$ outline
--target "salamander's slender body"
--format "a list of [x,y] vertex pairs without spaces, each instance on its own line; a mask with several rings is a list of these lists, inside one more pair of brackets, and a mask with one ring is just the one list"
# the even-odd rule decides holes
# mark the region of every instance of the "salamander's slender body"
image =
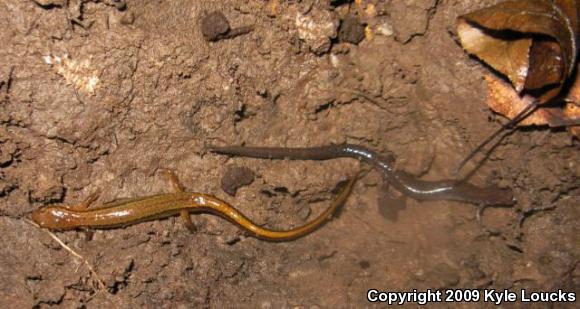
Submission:
[[404,194],[418,200],[453,200],[483,205],[512,205],[515,201],[512,191],[508,189],[490,188],[480,188],[468,183],[451,180],[431,181],[424,181],[402,172],[395,171],[388,159],[365,147],[348,144],[334,145],[306,148],[277,148],[229,146],[224,147],[210,146],[209,150],[216,153],[257,158],[274,159],[309,160],[325,160],[343,157],[355,158],[370,164],[376,169],[383,172],[384,177],[391,185]]
[[[97,197],[91,197],[86,201],[80,204],[68,207],[64,206],[48,206],[35,210],[32,214],[32,219],[41,227],[56,230],[69,230],[79,228],[98,228],[96,229],[122,227],[146,221],[154,220],[180,214],[187,224],[191,224],[188,214],[196,212],[209,212],[220,216],[234,223],[257,238],[276,241],[284,241],[301,237],[311,232],[317,228],[333,214],[338,207],[344,203],[352,189],[356,176],[349,181],[329,207],[317,217],[303,226],[286,231],[271,230],[258,226],[236,209],[227,203],[215,197],[205,194],[184,192],[177,183],[173,183],[178,192],[107,203],[98,208],[88,209],[89,204]],[[175,181],[175,177],[170,175]]]

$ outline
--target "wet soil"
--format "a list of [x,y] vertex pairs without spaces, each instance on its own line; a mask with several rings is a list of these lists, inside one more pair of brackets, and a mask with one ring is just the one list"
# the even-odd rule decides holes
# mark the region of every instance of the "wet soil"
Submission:
[[[469,181],[478,184],[513,188],[519,201],[514,207],[487,209],[479,222],[475,205],[444,201],[421,202],[401,198],[384,185],[380,174],[352,159],[341,159],[322,162],[257,160],[216,155],[206,152],[206,145],[311,146],[345,142],[364,145],[396,158],[396,167],[426,179],[450,178],[459,160],[505,120],[494,115],[485,107],[484,67],[461,50],[455,35],[455,17],[495,2],[485,0],[453,1],[426,0],[418,1],[304,1],[26,1],[8,0],[0,2],[0,238],[0,304],[1,308],[49,307],[236,307],[285,308],[365,307],[367,289],[404,291],[449,288],[482,288],[580,291],[580,168],[579,145],[566,132],[537,128],[520,130],[504,139]],[[329,205],[335,185],[363,168],[364,172],[339,216],[305,238],[283,243],[272,243],[245,236],[237,227],[209,213],[192,216],[198,232],[191,234],[177,218],[147,222],[120,229],[97,231],[89,242],[79,231],[56,233],[61,240],[88,261],[95,273],[43,231],[26,221],[33,209],[56,203],[73,204],[100,190],[100,202],[167,192],[171,188],[158,173],[162,168],[174,169],[187,190],[215,195],[238,208],[258,224],[283,230],[303,224]],[[201,20],[215,10],[223,13],[232,29],[249,26],[253,30],[208,42],[200,30]],[[253,174],[255,179],[229,193],[222,191],[222,178],[230,165]],[[343,31],[348,39],[337,39],[341,18],[355,30]],[[367,24],[364,40],[360,41],[360,26]]]

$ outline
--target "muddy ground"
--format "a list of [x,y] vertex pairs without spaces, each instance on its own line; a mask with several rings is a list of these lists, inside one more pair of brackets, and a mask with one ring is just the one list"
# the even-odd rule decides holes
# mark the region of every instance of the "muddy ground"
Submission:
[[[126,1],[35,1],[4,0],[0,4],[0,237],[0,307],[211,307],[310,308],[370,306],[365,297],[369,288],[401,291],[450,288],[564,290],[580,292],[580,196],[579,144],[565,132],[538,128],[519,130],[505,139],[471,179],[472,183],[513,188],[519,202],[514,207],[488,209],[479,223],[474,205],[458,202],[401,200],[383,184],[381,175],[351,158],[321,162],[256,160],[215,155],[206,151],[206,145],[311,146],[346,142],[364,145],[395,157],[397,168],[427,179],[451,178],[455,166],[476,144],[506,121],[486,109],[483,75],[488,70],[461,50],[455,34],[455,17],[496,1],[360,1],[289,1]],[[90,241],[78,230],[55,234],[93,266],[94,272],[46,233],[25,220],[35,208],[57,203],[73,204],[100,190],[99,202],[168,192],[169,186],[158,171],[164,168],[174,169],[188,191],[210,193],[236,206],[258,224],[284,230],[304,223],[328,206],[337,183],[363,169],[363,174],[339,216],[309,236],[286,243],[272,243],[248,237],[231,223],[208,213],[192,216],[198,232],[191,234],[177,218],[142,223],[120,229],[97,231]],[[200,28],[203,17],[216,10],[223,13],[233,29],[253,25],[253,31],[230,38],[205,39]],[[221,180],[227,170],[245,167],[255,174],[254,181],[230,196],[222,189]],[[337,38],[337,25],[349,15],[359,20]],[[358,23],[368,24],[366,34]]]

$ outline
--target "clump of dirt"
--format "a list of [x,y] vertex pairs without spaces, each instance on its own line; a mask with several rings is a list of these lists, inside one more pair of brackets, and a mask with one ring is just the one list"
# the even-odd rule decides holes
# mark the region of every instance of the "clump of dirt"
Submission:
[[341,22],[338,34],[338,39],[342,42],[346,42],[354,44],[359,44],[365,37],[365,25],[360,23],[355,17],[350,16],[346,16]]
[[225,172],[221,180],[221,186],[222,190],[232,196],[234,196],[239,188],[250,184],[254,181],[255,177],[254,172],[250,169],[246,167],[240,166],[233,166],[229,165],[225,167]]
[[[219,1],[126,1],[122,10],[115,1],[6,1],[0,2],[0,164],[0,238],[5,248],[0,254],[0,307],[66,306],[127,307],[174,305],[209,307],[366,307],[368,289],[407,291],[444,288],[477,288],[579,291],[580,166],[577,143],[564,132],[538,128],[519,130],[505,139],[470,179],[474,184],[513,188],[519,201],[515,207],[487,209],[479,220],[474,205],[445,201],[419,202],[392,195],[376,171],[364,172],[340,215],[307,237],[287,243],[270,243],[245,236],[235,225],[208,213],[192,217],[198,232],[191,234],[177,218],[145,222],[120,229],[97,231],[90,242],[78,231],[56,233],[63,242],[83,257],[94,272],[42,230],[25,221],[33,209],[55,203],[76,204],[100,189],[100,202],[169,192],[168,184],[156,172],[166,167],[176,171],[187,190],[212,194],[232,204],[259,225],[281,230],[302,225],[329,205],[336,184],[365,167],[350,158],[318,162],[233,158],[207,153],[205,145],[312,146],[344,142],[360,144],[396,158],[395,167],[429,180],[452,177],[453,168],[475,145],[504,122],[485,107],[484,67],[461,50],[455,32],[456,17],[495,1]],[[207,42],[200,25],[203,18],[219,10],[235,28],[252,24],[253,31],[225,40]],[[221,178],[229,165],[246,167],[260,176],[238,189],[234,198],[222,190]],[[368,28],[358,45],[342,43],[338,38],[340,19],[351,15]],[[396,207],[396,214],[382,209]]]
[[207,41],[217,41],[223,39],[232,38],[239,35],[248,33],[252,31],[254,27],[248,26],[232,29],[230,26],[229,22],[222,12],[215,11],[210,13],[201,20],[201,31],[203,35]]

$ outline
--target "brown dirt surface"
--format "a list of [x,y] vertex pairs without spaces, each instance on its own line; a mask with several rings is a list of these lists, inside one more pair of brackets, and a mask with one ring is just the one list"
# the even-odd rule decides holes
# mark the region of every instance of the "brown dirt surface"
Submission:
[[[347,142],[366,146],[396,158],[396,168],[428,179],[451,178],[454,167],[476,144],[506,121],[493,115],[485,105],[484,67],[461,50],[455,34],[455,19],[460,15],[497,2],[488,0],[354,1],[118,1],[108,0],[34,1],[6,0],[0,2],[0,241],[0,308],[57,307],[67,308],[204,307],[294,308],[367,307],[366,290],[402,291],[454,288],[564,290],[580,292],[580,173],[579,146],[566,132],[537,128],[519,130],[504,139],[470,181],[479,185],[497,185],[514,189],[519,202],[514,207],[486,209],[479,224],[474,205],[445,201],[420,202],[402,198],[384,185],[380,174],[350,158],[317,162],[231,158],[206,152],[206,145],[311,146]],[[174,169],[188,191],[210,193],[232,204],[260,225],[283,230],[303,224],[330,204],[336,185],[362,168],[366,170],[339,215],[310,235],[291,242],[273,243],[249,237],[227,221],[208,213],[192,216],[198,232],[191,234],[177,218],[146,222],[118,229],[96,231],[91,241],[77,230],[55,234],[93,266],[95,274],[45,232],[25,220],[35,208],[57,203],[73,204],[100,190],[100,202],[166,192],[170,189],[158,172],[162,168]],[[214,43],[204,40],[199,21],[213,10],[223,12],[232,28],[252,26],[253,31]],[[231,197],[221,189],[221,179],[230,164],[247,167],[255,173],[255,180]],[[350,14],[366,25],[364,40],[357,45],[337,41],[339,21]],[[98,279],[107,286],[99,289]]]

